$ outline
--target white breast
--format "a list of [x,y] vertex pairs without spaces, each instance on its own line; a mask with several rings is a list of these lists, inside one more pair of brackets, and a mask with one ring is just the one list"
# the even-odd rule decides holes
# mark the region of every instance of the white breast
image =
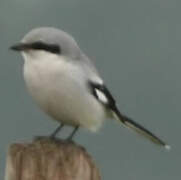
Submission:
[[[78,125],[85,127],[92,130],[96,130],[101,126],[102,122],[105,118],[105,112],[104,108],[89,92],[86,85],[86,78],[85,73],[80,67],[75,64],[74,65],[64,57],[60,57],[49,53],[45,54],[39,54],[36,58],[32,59],[28,56],[24,55],[25,60],[24,71],[24,78],[29,91],[40,107],[47,113],[56,120],[60,121],[73,126]],[[45,56],[47,58],[41,58]]]

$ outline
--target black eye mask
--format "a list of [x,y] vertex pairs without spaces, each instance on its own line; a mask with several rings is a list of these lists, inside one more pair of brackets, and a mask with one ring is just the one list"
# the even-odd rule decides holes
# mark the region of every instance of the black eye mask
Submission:
[[40,50],[42,50],[50,52],[56,54],[61,54],[61,49],[59,45],[53,44],[48,44],[38,41],[33,43],[27,44],[27,45],[29,49]]

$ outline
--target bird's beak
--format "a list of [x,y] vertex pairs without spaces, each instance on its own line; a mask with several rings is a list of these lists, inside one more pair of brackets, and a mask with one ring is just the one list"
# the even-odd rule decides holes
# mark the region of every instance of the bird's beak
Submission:
[[28,49],[29,49],[29,48],[28,44],[22,43],[20,43],[22,42],[18,43],[10,47],[11,50],[18,51],[24,51]]

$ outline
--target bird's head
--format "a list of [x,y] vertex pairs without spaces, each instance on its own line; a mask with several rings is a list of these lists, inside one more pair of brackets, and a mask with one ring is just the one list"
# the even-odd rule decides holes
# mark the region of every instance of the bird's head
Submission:
[[18,43],[10,47],[12,50],[21,52],[26,56],[31,56],[31,58],[29,59],[36,58],[42,56],[49,55],[64,56],[72,59],[76,59],[80,57],[81,53],[80,49],[75,41],[72,36],[71,36],[67,33],[61,30],[55,29],[57,28],[47,27],[40,27],[42,28],[38,28],[34,29],[27,34],[25,36],[20,43]]

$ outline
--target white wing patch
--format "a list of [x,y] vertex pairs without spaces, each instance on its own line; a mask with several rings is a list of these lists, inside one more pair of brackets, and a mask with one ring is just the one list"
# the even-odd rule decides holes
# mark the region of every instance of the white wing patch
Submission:
[[98,98],[98,101],[99,99],[102,103],[107,104],[108,103],[108,99],[107,98],[103,92],[97,89],[95,89],[96,94]]

